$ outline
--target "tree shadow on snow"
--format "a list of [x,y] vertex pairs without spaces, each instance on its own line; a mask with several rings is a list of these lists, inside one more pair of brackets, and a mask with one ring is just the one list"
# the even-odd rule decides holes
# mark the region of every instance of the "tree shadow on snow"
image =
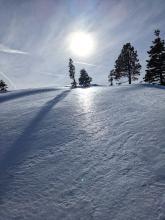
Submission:
[[129,92],[130,90],[133,94],[133,91],[142,90],[146,88],[160,89],[163,90],[161,89],[165,90],[165,86],[160,85],[156,85],[155,83],[155,85],[151,84],[130,84],[132,85],[119,86],[120,89],[117,91],[115,91],[121,93],[121,89],[123,92],[127,91]]
[[14,172],[15,168],[23,162],[26,157],[27,153],[31,150],[30,144],[31,140],[31,136],[38,125],[51,110],[55,105],[61,101],[67,96],[70,91],[71,90],[66,90],[61,93],[51,100],[46,103],[40,110],[36,116],[37,117],[34,117],[30,123],[25,129],[21,135],[12,145],[0,162],[0,199],[1,201],[3,195],[4,195],[8,188],[8,186],[11,182],[11,181],[14,176]]
[[34,95],[39,93],[39,94],[41,93],[54,91],[59,89],[47,88],[42,88],[40,89],[26,90],[19,92],[8,92],[4,94],[3,92],[2,97],[0,94],[0,103],[1,103],[12,100],[13,99],[21,98],[25,96],[27,96]]

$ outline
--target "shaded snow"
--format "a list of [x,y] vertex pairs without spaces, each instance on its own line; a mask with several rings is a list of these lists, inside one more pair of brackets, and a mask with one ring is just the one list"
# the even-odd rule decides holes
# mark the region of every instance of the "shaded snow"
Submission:
[[165,88],[142,85],[116,87],[97,87],[69,90],[69,88],[55,90],[51,89],[42,89],[18,91],[0,95],[0,197],[0,220],[19,219],[75,220],[79,219],[84,220],[94,219],[99,220],[135,220],[161,220],[165,219]]

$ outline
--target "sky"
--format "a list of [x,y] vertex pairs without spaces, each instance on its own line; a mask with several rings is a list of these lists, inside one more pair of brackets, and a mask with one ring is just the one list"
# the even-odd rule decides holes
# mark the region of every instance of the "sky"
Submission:
[[[68,68],[68,60],[70,56],[75,63],[76,71],[76,78],[78,79],[80,69],[85,68],[89,74],[93,79],[93,83],[108,85],[108,75],[113,66],[122,48],[123,44],[129,42],[134,46],[138,53],[140,62],[142,64],[141,79],[145,72],[145,68],[148,50],[154,37],[154,29],[160,29],[162,38],[165,39],[165,0],[0,0],[0,79],[4,79],[7,83],[10,89],[19,89],[36,87],[59,86],[64,86],[70,84],[71,80],[69,79]],[[68,37],[71,33],[79,31],[89,33],[95,40],[95,49],[94,53],[87,57],[80,57],[74,54],[69,48],[69,44]]]

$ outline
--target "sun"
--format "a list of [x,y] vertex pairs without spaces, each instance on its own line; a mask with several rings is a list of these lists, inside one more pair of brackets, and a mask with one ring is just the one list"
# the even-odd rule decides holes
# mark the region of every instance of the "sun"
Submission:
[[95,49],[95,41],[92,35],[92,34],[85,32],[80,31],[78,32],[73,32],[69,37],[69,48],[72,52],[73,53],[78,56],[83,57],[87,57],[93,54]]

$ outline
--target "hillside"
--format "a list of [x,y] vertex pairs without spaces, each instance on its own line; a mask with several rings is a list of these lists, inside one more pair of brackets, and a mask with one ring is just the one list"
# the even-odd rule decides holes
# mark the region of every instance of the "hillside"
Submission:
[[165,219],[165,91],[164,87],[141,85],[134,85],[130,86],[108,87],[96,87],[70,90],[69,88],[24,90],[0,94],[0,196],[0,220],[8,220],[12,219],[19,220],[38,220],[79,220],[136,220],[161,220]]

